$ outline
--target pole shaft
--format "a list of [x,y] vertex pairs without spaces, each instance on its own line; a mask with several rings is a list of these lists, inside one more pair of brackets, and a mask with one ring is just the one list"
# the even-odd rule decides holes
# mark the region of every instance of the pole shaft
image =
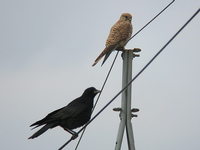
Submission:
[[[120,150],[123,138],[124,130],[126,126],[127,138],[129,150],[135,150],[133,134],[132,130],[131,117],[131,85],[123,92],[122,93],[121,107],[120,118],[120,123],[118,131],[117,139],[115,147],[115,150]],[[122,78],[122,87],[123,89],[132,78],[132,67],[133,51],[131,50],[125,50],[122,54],[123,61]]]
[[[117,139],[116,143],[115,150],[120,150],[121,148],[122,141],[123,139],[124,131],[126,124],[126,108],[127,104],[126,97],[126,93],[125,95],[126,89],[123,93],[122,91],[121,107],[120,118],[120,123],[118,131]],[[127,63],[127,59],[125,58],[124,57],[124,53],[122,53],[123,64],[122,75],[122,89],[125,86],[126,82],[125,77],[126,79],[127,72],[127,68],[125,67]]]
[[[131,119],[131,101],[132,89],[132,85],[131,85],[129,86],[128,86],[126,95],[127,94],[126,98],[127,96],[126,102],[127,100],[126,112],[127,110],[126,115],[126,127],[127,139],[129,150],[135,150],[134,139],[132,126]],[[133,56],[134,58],[133,52],[132,50],[129,50],[125,53],[127,56],[126,55],[127,59],[127,66],[126,64],[127,69],[127,73],[126,82],[125,84],[129,83],[131,81],[132,77],[132,64]]]

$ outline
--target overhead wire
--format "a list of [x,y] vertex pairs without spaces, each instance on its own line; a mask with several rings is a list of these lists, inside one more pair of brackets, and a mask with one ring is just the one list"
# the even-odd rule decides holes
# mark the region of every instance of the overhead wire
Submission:
[[176,1],[174,0],[172,1],[164,8],[155,16],[147,23],[139,30],[131,37],[128,39],[126,43],[127,43],[134,37],[139,33],[141,32],[139,31],[142,31],[145,27],[146,29],[146,25],[147,26],[153,21],[161,14],[173,3]]
[[[129,81],[127,85],[122,88],[106,105],[101,109],[100,110],[95,116],[84,125],[85,126],[81,128],[77,133],[78,134],[84,130],[84,128],[85,128],[98,116],[118,97],[130,84],[132,84],[133,80],[134,82],[136,78],[138,78],[139,75],[152,63],[155,59],[174,39],[190,22],[199,12],[200,10],[199,8],[187,21],[170,39],[154,56],[140,71],[136,74],[134,78],[131,78],[133,79]],[[67,141],[64,145],[63,145],[57,150],[62,150],[63,148],[73,140],[73,136],[71,139]]]

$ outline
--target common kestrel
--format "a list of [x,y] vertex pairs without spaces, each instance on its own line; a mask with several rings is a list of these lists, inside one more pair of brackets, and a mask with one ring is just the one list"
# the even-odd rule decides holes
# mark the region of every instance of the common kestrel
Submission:
[[120,17],[118,21],[113,25],[111,29],[108,37],[106,43],[105,48],[101,53],[96,59],[93,65],[92,66],[96,65],[103,56],[105,55],[105,57],[102,63],[102,65],[103,65],[107,58],[108,58],[112,51],[117,50],[123,50],[125,45],[127,44],[127,40],[131,37],[132,31],[132,26],[131,22],[132,18],[132,15],[128,13],[123,13]]

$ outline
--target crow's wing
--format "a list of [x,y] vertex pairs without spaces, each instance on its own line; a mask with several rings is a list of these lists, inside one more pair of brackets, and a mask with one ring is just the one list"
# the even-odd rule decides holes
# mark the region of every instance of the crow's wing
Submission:
[[43,125],[50,122],[52,120],[52,116],[64,108],[65,107],[61,108],[50,113],[45,117],[44,118],[40,120],[35,122],[36,123],[31,124],[30,127],[35,126],[37,126],[33,128],[33,129],[38,127],[39,126]]
[[70,103],[72,104],[65,106],[67,107],[64,107],[55,113],[51,115],[51,117],[54,121],[54,119],[56,120],[60,120],[61,118],[61,120],[69,118],[78,116],[79,115],[84,112],[84,111],[88,109],[88,105],[84,103]]
[[82,113],[83,112],[87,109],[88,109],[88,105],[87,105],[83,103],[75,102],[76,103],[71,103],[68,105],[64,107],[54,111],[50,113],[44,118],[32,124],[31,126],[37,126],[33,128],[33,129],[37,127],[45,124],[52,123],[56,124],[56,122],[60,122],[58,121],[66,119],[68,118],[75,117]]

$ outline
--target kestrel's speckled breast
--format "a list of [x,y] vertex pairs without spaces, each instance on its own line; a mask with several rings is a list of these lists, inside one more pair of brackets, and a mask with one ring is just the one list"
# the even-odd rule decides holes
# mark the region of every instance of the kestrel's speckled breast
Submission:
[[123,22],[118,21],[111,29],[110,33],[106,42],[106,47],[110,46],[111,45],[116,45],[118,47],[124,47],[126,43],[127,40],[131,37],[132,33],[132,27],[131,22],[127,21]]

